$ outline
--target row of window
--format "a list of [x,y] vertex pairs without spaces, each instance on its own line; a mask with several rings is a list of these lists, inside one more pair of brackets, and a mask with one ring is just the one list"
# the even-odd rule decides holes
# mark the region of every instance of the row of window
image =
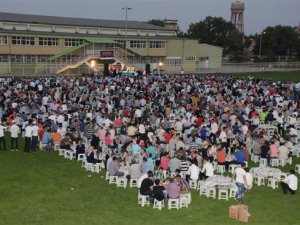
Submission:
[[165,66],[170,66],[181,67],[181,59],[166,59],[165,64],[167,65]]
[[10,62],[8,61],[15,63],[15,62],[20,63],[35,63],[36,61],[39,62],[46,62],[49,56],[41,55],[35,56],[37,55],[0,55],[0,62]]
[[[34,46],[35,44],[35,39],[34,37],[26,36],[12,36],[12,44],[15,45]],[[58,38],[46,37],[39,37],[39,38],[38,42],[39,46],[60,46],[60,39]],[[78,46],[84,42],[84,39],[66,38],[68,39],[64,39],[64,45],[68,47]],[[149,48],[158,49],[167,47],[166,46],[165,41],[150,41],[149,44]],[[146,48],[146,41],[130,41],[130,48]],[[8,43],[7,36],[0,36],[0,45],[7,45]],[[117,40],[117,42],[120,46],[124,47],[125,45],[125,40]]]
[[188,56],[187,58],[186,56],[186,61],[205,61],[209,60],[209,57],[200,57],[192,56]]

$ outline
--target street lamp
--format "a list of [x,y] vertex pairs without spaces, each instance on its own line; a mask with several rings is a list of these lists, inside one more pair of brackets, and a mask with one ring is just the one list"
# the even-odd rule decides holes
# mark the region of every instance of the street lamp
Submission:
[[128,10],[132,10],[132,8],[128,7],[127,8],[127,4],[125,7],[122,7],[122,10],[125,10],[125,49],[126,51],[127,37],[128,23]]
[[159,62],[158,66],[159,65],[160,74],[161,74],[163,65],[163,62]]
[[266,32],[262,32],[260,36],[260,45],[259,54],[259,58],[261,58],[262,42],[263,33],[264,35],[265,33]]

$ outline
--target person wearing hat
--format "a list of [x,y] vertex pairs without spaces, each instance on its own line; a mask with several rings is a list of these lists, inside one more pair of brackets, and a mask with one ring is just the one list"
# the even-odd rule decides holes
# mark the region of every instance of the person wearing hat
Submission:
[[12,120],[12,126],[10,127],[11,139],[11,151],[15,151],[14,150],[18,151],[18,135],[20,132],[20,128],[17,124],[16,126],[15,120]]

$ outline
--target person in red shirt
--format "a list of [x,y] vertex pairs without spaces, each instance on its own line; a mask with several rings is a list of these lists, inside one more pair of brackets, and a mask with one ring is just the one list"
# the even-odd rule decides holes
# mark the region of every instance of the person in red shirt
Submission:
[[168,132],[167,131],[164,137],[165,139],[165,143],[168,144],[169,144],[170,141],[172,137],[172,135]]

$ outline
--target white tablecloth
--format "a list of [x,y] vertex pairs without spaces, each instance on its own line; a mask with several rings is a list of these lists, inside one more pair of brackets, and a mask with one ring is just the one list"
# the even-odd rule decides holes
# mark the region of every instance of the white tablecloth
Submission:
[[251,168],[250,171],[252,173],[256,175],[256,176],[269,177],[279,177],[281,173],[281,170],[277,168],[267,167],[254,167],[256,168]]

